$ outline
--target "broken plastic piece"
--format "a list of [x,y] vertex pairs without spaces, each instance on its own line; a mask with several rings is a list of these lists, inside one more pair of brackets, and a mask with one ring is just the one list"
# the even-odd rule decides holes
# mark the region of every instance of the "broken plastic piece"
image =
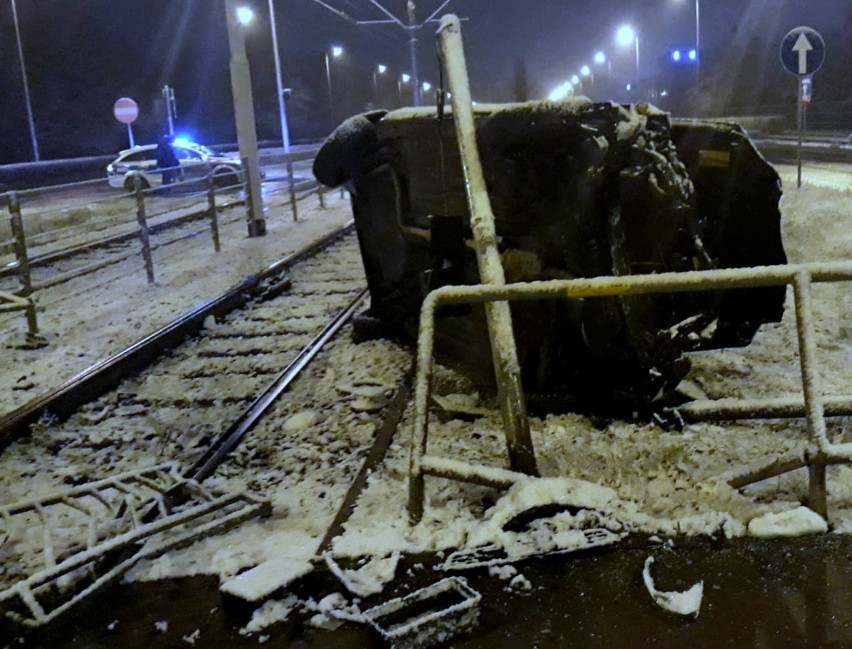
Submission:
[[698,582],[686,591],[660,591],[655,588],[654,582],[650,574],[650,566],[654,561],[654,557],[648,557],[645,562],[643,572],[643,578],[645,586],[657,605],[666,610],[680,615],[698,617],[703,594],[703,580]]
[[615,532],[602,528],[577,530],[574,543],[569,546],[558,546],[544,549],[532,540],[522,546],[515,545],[510,555],[502,546],[495,544],[489,544],[470,549],[464,549],[451,553],[441,568],[446,571],[454,571],[496,566],[524,560],[529,558],[563,554],[613,545],[626,536],[626,532]]
[[478,620],[481,594],[469,587],[465,580],[451,576],[432,585],[364,611],[363,615],[368,624],[376,630],[383,639],[396,649],[419,649],[447,641],[454,636],[472,629]]

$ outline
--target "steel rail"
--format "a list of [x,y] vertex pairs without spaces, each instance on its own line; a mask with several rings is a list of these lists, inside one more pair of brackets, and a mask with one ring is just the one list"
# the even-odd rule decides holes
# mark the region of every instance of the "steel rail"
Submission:
[[209,477],[245,435],[253,428],[279,397],[299,375],[322,349],[353,316],[369,290],[364,287],[346,308],[339,312],[308,345],[306,345],[277,377],[260,393],[243,413],[210,445],[205,453],[185,474],[186,478],[200,482]]
[[29,427],[46,414],[60,421],[75,413],[80,406],[93,400],[119,384],[124,378],[147,367],[157,358],[203,328],[204,320],[211,315],[220,317],[243,306],[250,300],[263,294],[267,282],[277,280],[279,275],[297,263],[318,253],[354,230],[354,223],[350,222],[342,227],[322,237],[305,248],[274,263],[259,273],[248,277],[219,296],[197,306],[155,332],[114,355],[100,361],[51,391],[35,398],[18,409],[0,416],[0,452],[17,439],[29,433]]

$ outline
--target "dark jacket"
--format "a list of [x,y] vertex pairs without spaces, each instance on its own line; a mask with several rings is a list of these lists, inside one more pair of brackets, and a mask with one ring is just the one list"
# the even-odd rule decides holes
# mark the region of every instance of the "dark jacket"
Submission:
[[157,167],[162,168],[177,167],[179,163],[174,151],[170,136],[163,136],[157,145],[156,156]]

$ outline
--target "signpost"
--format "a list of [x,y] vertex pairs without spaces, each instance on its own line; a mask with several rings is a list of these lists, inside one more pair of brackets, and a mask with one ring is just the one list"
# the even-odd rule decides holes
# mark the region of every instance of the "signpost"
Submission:
[[127,125],[130,147],[132,149],[135,145],[133,133],[131,125],[138,117],[138,106],[133,99],[126,97],[121,97],[115,103],[113,109],[113,113],[116,120]]
[[798,134],[797,157],[797,187],[801,188],[801,156],[802,134],[806,105],[811,102],[812,94],[812,75],[822,66],[825,56],[825,44],[821,35],[810,27],[800,26],[789,31],[782,40],[780,50],[781,65],[789,72],[798,77],[797,98],[797,130]]

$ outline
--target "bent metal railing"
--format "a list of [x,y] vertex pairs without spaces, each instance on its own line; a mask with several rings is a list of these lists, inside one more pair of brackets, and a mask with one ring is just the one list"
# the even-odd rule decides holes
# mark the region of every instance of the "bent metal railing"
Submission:
[[755,469],[744,471],[728,481],[732,486],[739,487],[803,467],[809,470],[808,505],[827,520],[826,483],[826,465],[852,463],[852,443],[835,444],[828,439],[825,421],[828,402],[830,415],[852,414],[852,395],[823,395],[816,366],[811,287],[812,283],[852,281],[852,261],[830,262],[614,277],[610,276],[568,280],[552,280],[496,286],[480,285],[442,287],[428,294],[421,309],[415,392],[415,418],[410,450],[408,511],[410,524],[416,525],[423,517],[425,476],[429,475],[490,486],[504,487],[529,477],[518,472],[468,463],[428,454],[428,406],[432,377],[435,313],[441,305],[548,299],[572,299],[789,285],[793,287],[803,401],[726,399],[705,410],[712,410],[715,418],[751,416],[806,416],[809,439],[798,451],[775,458]]

